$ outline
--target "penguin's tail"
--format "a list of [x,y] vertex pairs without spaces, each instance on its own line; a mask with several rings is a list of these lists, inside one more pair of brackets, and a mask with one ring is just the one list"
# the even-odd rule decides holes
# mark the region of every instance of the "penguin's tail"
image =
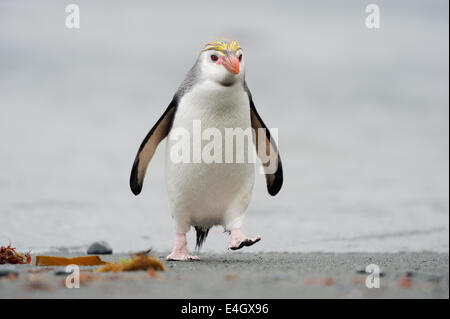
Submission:
[[196,234],[196,250],[198,253],[202,246],[205,241],[207,236],[210,229],[210,227],[207,227],[195,226]]

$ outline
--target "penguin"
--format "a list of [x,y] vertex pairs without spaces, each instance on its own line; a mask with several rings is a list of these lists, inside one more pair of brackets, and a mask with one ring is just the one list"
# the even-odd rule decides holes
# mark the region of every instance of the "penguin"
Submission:
[[[172,252],[167,256],[167,260],[188,261],[199,260],[198,256],[191,254],[187,247],[186,233],[194,226],[196,233],[196,252],[198,253],[212,226],[223,226],[230,236],[228,249],[235,250],[252,245],[261,240],[260,236],[251,238],[244,235],[241,229],[253,189],[255,177],[255,161],[236,161],[237,155],[230,161],[192,161],[193,154],[187,161],[173,161],[173,149],[177,147],[179,131],[195,136],[194,122],[201,123],[201,128],[213,128],[218,135],[227,134],[226,129],[252,129],[253,138],[250,142],[262,163],[262,171],[265,175],[268,193],[274,197],[280,190],[283,183],[283,173],[281,161],[276,143],[256,109],[252,96],[245,79],[245,60],[243,50],[237,40],[220,39],[206,44],[200,52],[196,61],[177,90],[167,108],[145,137],[139,148],[133,164],[130,179],[131,190],[136,195],[141,193],[147,168],[160,142],[167,137],[165,167],[165,180],[170,212],[175,224],[175,240]],[[224,150],[224,143],[218,138],[218,153],[224,152],[216,158],[227,156],[229,149]],[[244,156],[250,158],[251,152],[248,147],[243,147]],[[202,148],[207,141],[202,140],[199,144]],[[266,155],[265,162],[262,161],[262,154]]]

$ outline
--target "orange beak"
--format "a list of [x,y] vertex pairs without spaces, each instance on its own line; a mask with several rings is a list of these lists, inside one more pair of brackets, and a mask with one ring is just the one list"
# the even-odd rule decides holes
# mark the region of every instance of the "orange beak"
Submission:
[[239,61],[237,57],[233,54],[230,54],[222,58],[221,60],[221,64],[223,64],[226,69],[233,74],[238,74],[239,72]]

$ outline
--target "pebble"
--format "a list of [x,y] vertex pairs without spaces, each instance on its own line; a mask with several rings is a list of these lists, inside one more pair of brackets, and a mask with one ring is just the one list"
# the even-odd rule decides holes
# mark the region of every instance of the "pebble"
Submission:
[[237,275],[233,274],[228,274],[224,277],[228,280],[233,280],[237,279]]
[[90,245],[87,251],[87,254],[112,254],[113,252],[112,248],[111,247],[107,242],[103,241],[96,241]]
[[57,276],[67,276],[73,273],[73,271],[59,270],[58,270],[54,272],[54,275]]
[[399,286],[401,286],[403,288],[410,288],[412,284],[412,282],[410,278],[406,276],[402,276],[399,280],[398,282]]
[[426,280],[430,282],[437,283],[441,281],[442,277],[439,275],[435,275],[431,274],[426,277]]
[[429,282],[437,283],[441,281],[442,277],[440,275],[430,274],[424,274],[418,273],[414,271],[407,271],[405,274],[406,277],[410,278],[414,277],[418,277],[421,279],[423,279]]
[[19,274],[19,272],[17,270],[9,268],[3,268],[5,269],[0,269],[0,277],[6,277],[11,275],[16,276],[20,275]]
[[[366,272],[366,268],[361,266],[362,267],[358,267],[355,269],[355,273],[364,275],[368,275],[372,273],[370,273]],[[386,273],[380,270],[379,277],[385,277]]]
[[289,279],[289,275],[286,273],[276,273],[273,278],[276,280],[285,280]]
[[358,274],[366,274],[366,272],[365,267],[359,267],[355,269],[355,272]]

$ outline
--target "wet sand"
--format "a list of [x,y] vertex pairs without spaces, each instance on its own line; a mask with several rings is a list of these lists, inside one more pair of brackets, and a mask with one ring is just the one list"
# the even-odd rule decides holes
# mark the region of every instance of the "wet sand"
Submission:
[[[423,252],[419,253],[286,253],[278,252],[258,254],[235,252],[220,254],[202,253],[200,262],[172,262],[164,261],[166,272],[160,272],[153,278],[143,271],[123,273],[90,273],[95,267],[81,267],[88,276],[83,275],[87,280],[81,280],[81,287],[77,289],[67,289],[64,284],[66,276],[55,276],[55,270],[63,270],[65,267],[53,267],[49,270],[31,265],[0,265],[0,270],[8,268],[18,270],[19,274],[16,279],[0,278],[0,298],[449,298],[449,258],[448,253]],[[366,274],[362,274],[360,270],[369,264],[378,264],[381,269],[380,288],[368,289],[365,285]],[[118,261],[120,257],[126,258],[126,255],[103,255],[102,259],[108,261]],[[68,256],[79,256],[83,254],[65,254],[58,252],[49,255]],[[166,253],[153,254],[163,260]],[[43,271],[34,274],[39,268]]]

